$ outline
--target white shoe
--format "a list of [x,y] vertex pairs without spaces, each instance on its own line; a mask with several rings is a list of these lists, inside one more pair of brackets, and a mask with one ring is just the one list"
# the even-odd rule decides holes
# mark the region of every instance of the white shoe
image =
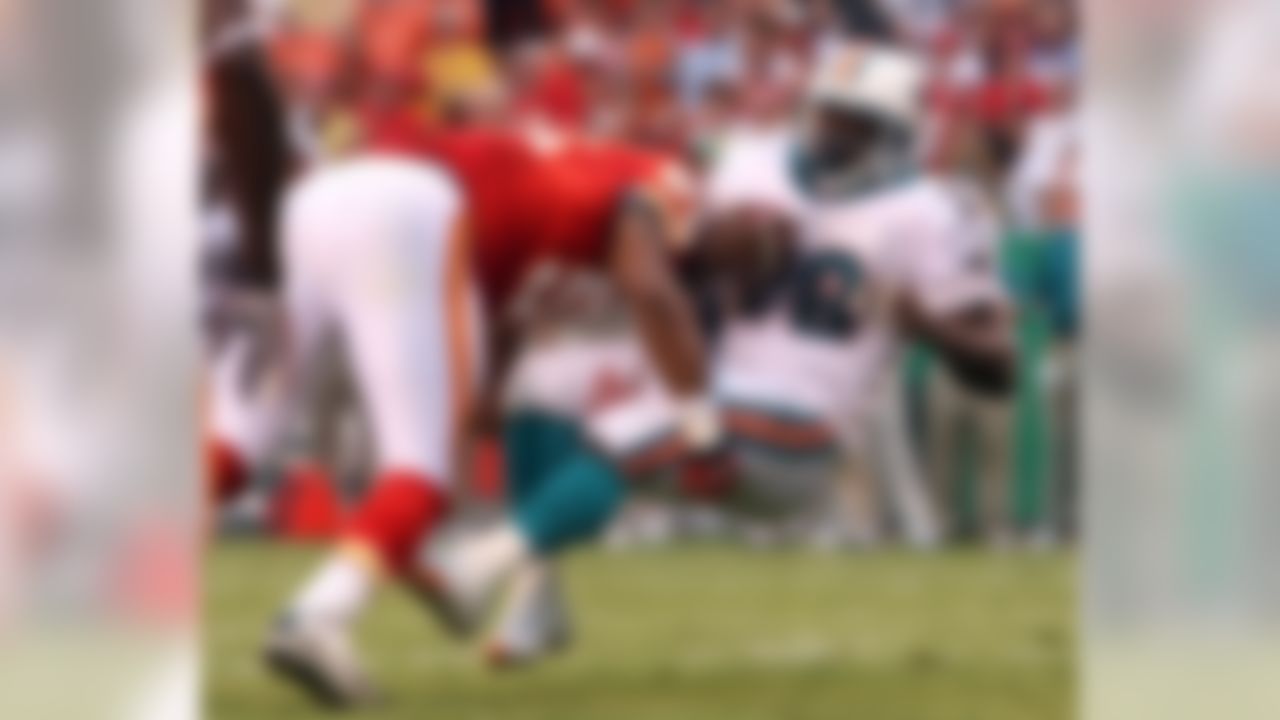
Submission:
[[513,528],[503,527],[439,546],[407,576],[406,583],[418,598],[432,610],[447,630],[458,637],[470,637],[479,629],[488,617],[497,600],[527,556],[522,540]]
[[340,623],[302,617],[295,613],[285,613],[275,624],[269,634],[264,649],[264,657],[269,667],[282,677],[296,685],[318,702],[332,707],[343,708],[369,704],[376,700],[377,695],[356,654],[346,627]]
[[571,631],[568,608],[560,584],[560,580],[553,563],[543,560],[535,560],[526,563],[518,570],[498,621],[484,645],[484,656],[487,663],[495,669],[506,669],[530,664],[564,649],[570,643]]

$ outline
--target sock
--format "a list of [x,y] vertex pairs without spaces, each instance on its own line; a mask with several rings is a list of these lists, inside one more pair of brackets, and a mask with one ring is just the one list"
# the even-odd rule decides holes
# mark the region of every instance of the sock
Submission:
[[416,556],[422,541],[447,515],[449,507],[448,499],[433,481],[425,474],[414,471],[383,471],[356,512],[346,534],[348,541],[373,551],[385,571],[398,575],[407,569]]
[[550,554],[596,537],[613,517],[625,494],[624,482],[618,470],[598,454],[582,445],[579,450],[548,473],[537,492],[515,506],[515,519],[533,551],[542,554]]
[[311,577],[302,588],[291,606],[293,612],[303,617],[331,620],[347,624],[365,607],[377,579],[376,571],[350,554],[338,552],[326,561]]
[[507,498],[511,505],[519,505],[535,495],[559,463],[578,451],[580,441],[578,428],[574,423],[551,414],[534,410],[523,410],[515,413],[504,422],[503,441],[507,472]]

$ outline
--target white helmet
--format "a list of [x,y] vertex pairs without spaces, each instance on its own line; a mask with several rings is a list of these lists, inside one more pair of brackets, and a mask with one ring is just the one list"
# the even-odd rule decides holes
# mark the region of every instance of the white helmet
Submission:
[[823,54],[814,70],[807,93],[807,101],[811,104],[832,105],[848,110],[866,113],[909,131],[914,131],[922,120],[926,73],[924,62],[911,52],[883,44],[852,42],[838,46]]

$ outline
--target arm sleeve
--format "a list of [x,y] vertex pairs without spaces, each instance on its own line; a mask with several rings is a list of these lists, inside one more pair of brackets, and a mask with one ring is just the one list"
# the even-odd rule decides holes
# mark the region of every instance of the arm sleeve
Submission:
[[988,303],[1005,303],[1007,299],[999,273],[997,224],[993,215],[976,194],[960,190],[954,193],[946,192],[936,194],[913,219],[914,224],[910,232],[910,269],[907,280],[910,290],[916,293],[930,312],[941,315]]

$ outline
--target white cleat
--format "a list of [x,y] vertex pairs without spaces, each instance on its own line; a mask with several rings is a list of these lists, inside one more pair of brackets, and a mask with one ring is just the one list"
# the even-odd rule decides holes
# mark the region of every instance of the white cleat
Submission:
[[568,610],[555,566],[547,560],[533,560],[523,564],[517,573],[497,623],[484,645],[484,659],[493,669],[509,669],[529,665],[566,648],[572,638]]
[[346,708],[372,704],[378,697],[356,654],[346,627],[339,623],[313,619],[305,619],[294,613],[285,613],[275,624],[269,634],[263,653],[267,665],[281,677],[294,684],[319,703],[334,708]]
[[526,557],[522,541],[509,527],[480,533],[439,546],[406,577],[406,584],[421,601],[431,609],[446,629],[456,637],[465,638],[474,635],[488,618],[498,598]]
[[492,603],[484,597],[467,593],[448,571],[435,563],[414,568],[404,579],[405,585],[415,598],[428,608],[447,632],[458,639],[465,639],[475,634],[482,625]]

